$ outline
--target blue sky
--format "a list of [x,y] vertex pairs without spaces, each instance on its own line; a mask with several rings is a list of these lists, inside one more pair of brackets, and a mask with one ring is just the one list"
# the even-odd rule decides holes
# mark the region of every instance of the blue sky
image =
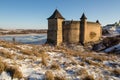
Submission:
[[52,14],[56,8],[59,10],[66,20],[79,20],[83,12],[84,12],[88,19],[88,21],[95,21],[98,19],[102,25],[107,25],[105,24],[113,23],[120,20],[120,0],[0,0],[0,28],[15,29],[47,29],[47,18],[52,15]]

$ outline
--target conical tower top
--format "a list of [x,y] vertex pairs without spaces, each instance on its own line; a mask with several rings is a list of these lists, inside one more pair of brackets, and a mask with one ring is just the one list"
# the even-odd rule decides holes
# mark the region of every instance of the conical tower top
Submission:
[[95,20],[97,21],[95,22],[100,24],[99,20]]
[[84,13],[83,13],[81,18],[79,19],[87,19],[87,18]]
[[47,19],[64,19],[64,18],[57,9],[54,11],[54,13]]

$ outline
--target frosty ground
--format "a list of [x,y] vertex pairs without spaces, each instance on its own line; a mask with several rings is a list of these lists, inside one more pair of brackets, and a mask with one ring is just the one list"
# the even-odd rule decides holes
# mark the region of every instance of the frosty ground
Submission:
[[83,46],[77,45],[70,47],[64,46],[66,45],[60,46],[40,45],[21,44],[8,42],[4,41],[0,41],[0,80],[120,80],[120,55],[118,54],[108,54],[100,52],[99,53],[92,51],[87,51]]

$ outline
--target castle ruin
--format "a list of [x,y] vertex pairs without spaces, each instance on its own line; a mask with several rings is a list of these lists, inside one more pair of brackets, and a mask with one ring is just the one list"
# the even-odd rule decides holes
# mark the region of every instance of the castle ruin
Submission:
[[66,20],[65,19],[60,13],[57,9],[56,9],[52,15],[48,18],[48,25],[47,38],[47,42],[50,43],[54,44],[55,45],[60,45],[62,43],[80,43],[84,44],[90,42],[94,42],[100,40],[102,33],[101,25],[98,20],[95,22],[91,22],[87,21],[87,18],[83,12],[83,14],[81,18],[80,17],[80,21]]

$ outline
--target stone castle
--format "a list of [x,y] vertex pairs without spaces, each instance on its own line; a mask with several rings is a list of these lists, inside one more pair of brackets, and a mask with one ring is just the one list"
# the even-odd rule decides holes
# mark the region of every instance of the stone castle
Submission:
[[47,43],[51,43],[55,45],[60,45],[62,43],[80,43],[85,44],[85,43],[98,41],[101,37],[102,33],[101,25],[98,20],[95,22],[89,22],[88,23],[87,18],[83,12],[83,14],[81,18],[80,17],[80,21],[66,20],[65,19],[60,13],[57,9],[56,9],[52,15],[48,18],[48,24],[47,39]]

